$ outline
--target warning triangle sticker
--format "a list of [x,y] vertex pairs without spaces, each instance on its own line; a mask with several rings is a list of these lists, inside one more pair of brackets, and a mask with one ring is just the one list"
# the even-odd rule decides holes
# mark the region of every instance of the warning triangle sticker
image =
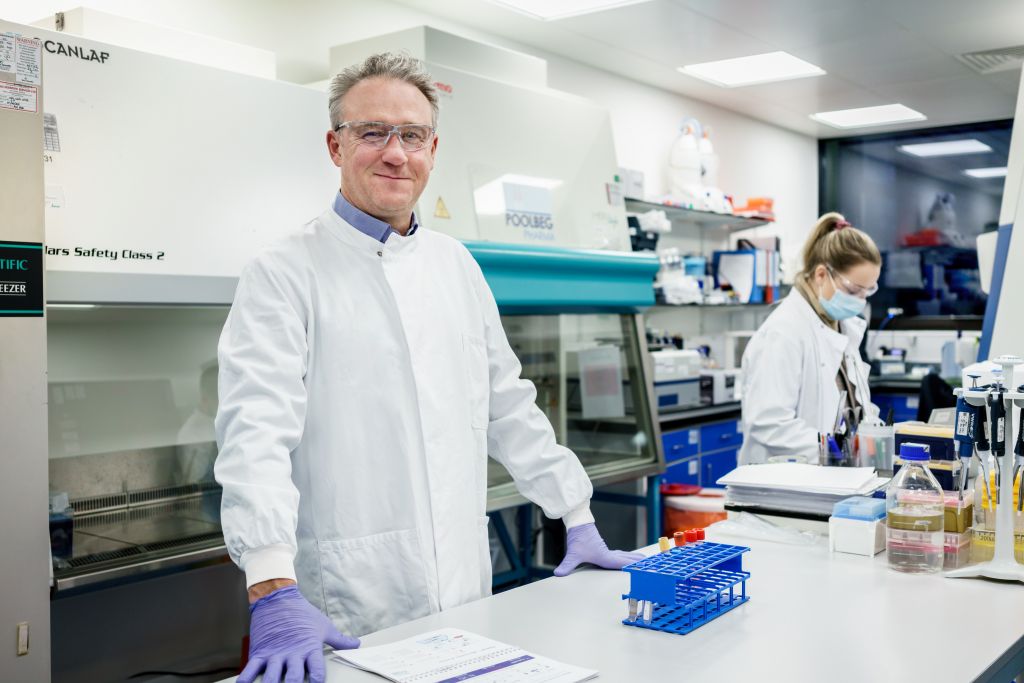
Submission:
[[442,198],[439,195],[436,205],[434,215],[436,218],[450,219],[451,217]]

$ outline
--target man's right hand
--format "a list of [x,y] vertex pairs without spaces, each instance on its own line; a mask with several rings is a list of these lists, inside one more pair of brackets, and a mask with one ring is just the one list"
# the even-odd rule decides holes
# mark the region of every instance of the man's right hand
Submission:
[[[308,669],[310,683],[324,683],[326,677],[323,649],[324,642],[337,650],[359,648],[359,640],[340,633],[327,617],[309,603],[299,592],[297,586],[292,582],[257,599],[251,606],[250,646],[248,663],[237,679],[238,683],[251,683],[262,671],[264,683],[280,683],[283,673],[285,683],[301,683]],[[250,598],[255,588],[260,593],[270,581],[250,587]]]

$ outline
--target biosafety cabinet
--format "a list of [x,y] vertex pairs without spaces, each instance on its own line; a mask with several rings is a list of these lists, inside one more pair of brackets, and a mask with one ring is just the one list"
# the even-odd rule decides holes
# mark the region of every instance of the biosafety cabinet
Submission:
[[[49,395],[49,479],[54,558],[54,639],[70,642],[84,618],[75,604],[102,589],[109,595],[89,610],[112,627],[140,601],[195,615],[196,594],[173,581],[206,571],[200,603],[238,603],[224,623],[195,625],[195,652],[232,650],[231,640],[209,641],[204,634],[245,628],[242,574],[228,564],[219,525],[220,491],[211,474],[216,454],[213,420],[217,407],[217,344],[242,266],[264,245],[328,209],[339,182],[323,141],[328,124],[326,96],[319,90],[188,63],[27,27],[24,31],[44,40],[108,53],[104,63],[72,59],[65,52],[46,52],[45,168]],[[664,470],[657,424],[651,417],[647,359],[640,310],[653,303],[651,282],[659,264],[651,257],[615,251],[629,246],[621,198],[610,187],[616,169],[607,113],[594,104],[529,83],[508,83],[427,62],[452,90],[442,99],[437,167],[417,212],[423,226],[462,238],[481,266],[498,300],[507,334],[559,439],[577,453],[596,486],[646,477]],[[492,461],[487,507],[494,511],[523,503],[506,470]],[[130,673],[93,660],[83,680]],[[545,218],[528,232],[507,215],[524,213]],[[141,631],[129,645],[151,652],[153,635]],[[501,98],[506,96],[537,113],[532,119]],[[481,145],[490,151],[483,166],[474,156]]]

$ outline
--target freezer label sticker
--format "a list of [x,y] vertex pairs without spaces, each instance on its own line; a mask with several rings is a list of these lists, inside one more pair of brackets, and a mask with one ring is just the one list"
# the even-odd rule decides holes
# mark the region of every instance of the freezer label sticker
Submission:
[[0,73],[15,73],[15,65],[16,39],[14,35],[9,33],[0,33]]
[[33,113],[37,112],[37,88],[33,86],[4,82],[0,82],[0,108]]
[[23,84],[39,86],[41,82],[41,52],[39,40],[17,37],[15,61],[16,69],[16,81]]
[[43,248],[41,243],[35,243],[8,241],[0,241],[0,317],[41,317],[43,313]]

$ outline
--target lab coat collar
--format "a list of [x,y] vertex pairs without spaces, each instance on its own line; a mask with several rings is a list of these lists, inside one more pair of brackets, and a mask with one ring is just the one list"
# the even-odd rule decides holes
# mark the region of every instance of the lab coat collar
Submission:
[[415,232],[403,237],[396,233],[392,234],[383,244],[373,237],[359,230],[343,219],[338,214],[333,207],[323,213],[320,218],[321,223],[327,227],[327,231],[338,240],[361,253],[379,258],[385,253],[407,253],[414,249],[424,228],[420,226]]

